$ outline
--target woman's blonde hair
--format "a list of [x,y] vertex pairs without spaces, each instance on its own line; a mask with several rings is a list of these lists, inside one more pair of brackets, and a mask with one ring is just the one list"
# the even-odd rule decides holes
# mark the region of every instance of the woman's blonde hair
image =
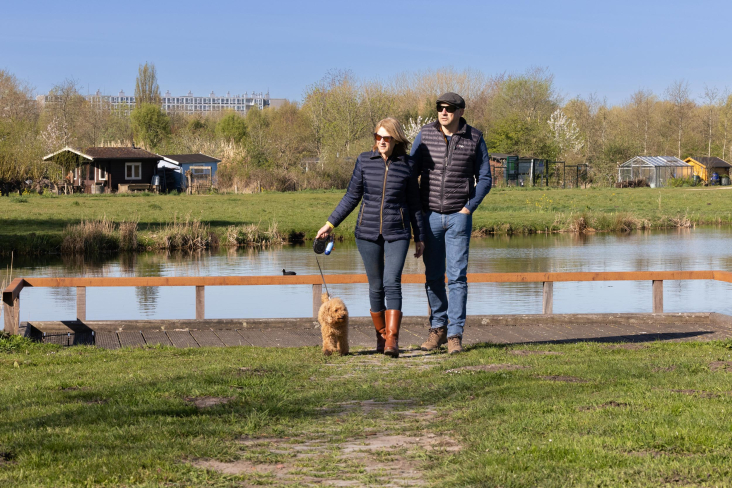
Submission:
[[[411,143],[408,139],[399,121],[390,117],[381,120],[377,123],[373,133],[376,133],[382,126],[394,139],[395,143],[394,152],[400,153],[397,151],[400,150],[406,153]],[[375,141],[371,151],[377,151],[377,145]]]

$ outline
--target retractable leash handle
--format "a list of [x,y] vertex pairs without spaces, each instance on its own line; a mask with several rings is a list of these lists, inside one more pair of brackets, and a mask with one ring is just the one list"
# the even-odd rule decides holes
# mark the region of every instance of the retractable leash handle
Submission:
[[328,254],[332,251],[334,242],[334,236],[330,235],[329,237],[320,239],[316,238],[313,244],[313,249],[316,254],[324,254],[322,253]]

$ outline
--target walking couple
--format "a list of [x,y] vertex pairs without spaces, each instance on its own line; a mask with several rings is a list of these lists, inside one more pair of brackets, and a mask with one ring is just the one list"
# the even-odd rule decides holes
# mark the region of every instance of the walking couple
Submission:
[[[375,126],[373,150],[359,155],[346,194],[318,233],[317,238],[325,238],[361,203],[355,231],[356,243],[364,263],[368,280],[371,315],[376,331],[377,351],[393,357],[399,356],[398,338],[402,314],[401,277],[412,234],[415,242],[414,258],[424,257],[426,279],[426,290],[431,312],[429,336],[421,346],[423,350],[434,350],[447,343],[449,354],[461,352],[467,300],[467,267],[473,213],[491,188],[491,175],[488,152],[481,132],[467,124],[463,116],[466,102],[456,93],[445,93],[436,100],[437,121],[423,127],[408,152],[410,144],[399,122],[391,117],[382,120]],[[445,273],[448,277],[447,290],[445,284]]]

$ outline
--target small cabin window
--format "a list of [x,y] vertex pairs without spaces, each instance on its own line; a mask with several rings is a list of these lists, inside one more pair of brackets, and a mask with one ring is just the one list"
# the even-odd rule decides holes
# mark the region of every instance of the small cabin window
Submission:
[[126,180],[141,180],[141,163],[126,163],[125,168]]
[[191,170],[194,175],[210,175],[211,173],[211,168],[209,167],[191,167]]
[[105,168],[104,165],[98,168],[98,179],[101,180],[105,180],[107,179],[107,175],[106,166]]

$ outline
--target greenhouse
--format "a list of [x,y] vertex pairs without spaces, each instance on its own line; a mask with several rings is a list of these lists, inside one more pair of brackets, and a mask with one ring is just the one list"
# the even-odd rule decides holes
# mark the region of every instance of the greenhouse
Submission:
[[666,186],[669,179],[676,178],[691,178],[693,174],[693,166],[675,157],[665,156],[637,156],[620,165],[618,171],[618,182],[628,182],[641,180],[645,180],[650,187],[654,188]]

